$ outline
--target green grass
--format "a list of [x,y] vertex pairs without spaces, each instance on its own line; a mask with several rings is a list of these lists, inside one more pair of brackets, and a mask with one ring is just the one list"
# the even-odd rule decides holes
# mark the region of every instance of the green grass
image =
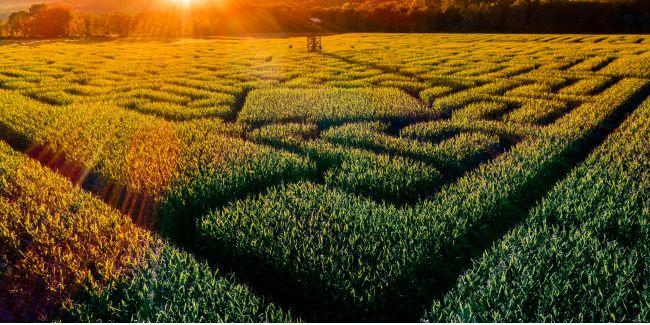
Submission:
[[226,322],[280,322],[293,321],[289,314],[252,293],[250,288],[225,277],[191,255],[171,246],[135,225],[130,218],[117,212],[104,203],[75,187],[65,179],[0,142],[0,244],[0,289],[0,298],[8,308],[2,311],[7,319],[35,321],[60,320],[90,322],[102,321],[121,322],[149,321]]
[[378,156],[357,154],[343,161],[340,167],[331,169],[325,174],[325,183],[351,192],[371,197],[378,201],[385,201],[399,204],[416,201],[429,195],[439,188],[442,181],[442,176],[437,170],[422,163],[399,157],[393,158],[383,155]]
[[[256,279],[263,278],[276,285],[280,296],[288,295],[290,300],[310,303],[309,297],[318,297],[322,312],[313,316],[325,319],[366,319],[390,317],[391,313],[403,312],[433,290],[444,287],[467,258],[477,253],[504,229],[523,218],[522,208],[533,203],[562,171],[585,140],[596,132],[605,119],[641,89],[630,81],[619,85],[628,89],[625,94],[605,94],[600,110],[596,111],[589,105],[582,108],[597,115],[587,120],[581,118],[581,108],[559,121],[553,126],[566,137],[551,135],[520,143],[506,155],[464,177],[432,198],[414,207],[399,211],[325,188],[306,184],[277,189],[256,199],[250,199],[233,204],[224,210],[206,216],[200,221],[197,243],[205,253],[218,259],[234,260],[238,271]],[[455,262],[447,259],[448,254],[460,256]]]
[[386,88],[373,89],[369,88],[356,89],[327,88],[323,89],[310,89],[304,90],[282,89],[254,90],[250,93],[239,117],[241,122],[255,126],[276,122],[312,122],[323,126],[336,125],[348,122],[370,120],[403,121],[411,121],[427,116],[427,111],[419,104],[417,100],[396,89]]
[[648,263],[648,241],[650,237],[648,218],[650,210],[650,170],[644,158],[650,153],[645,141],[650,134],[650,101],[646,101],[618,130],[581,165],[551,191],[531,213],[526,223],[513,230],[484,255],[461,279],[457,287],[435,304],[427,319],[431,321],[557,322],[647,321]]
[[212,271],[208,265],[198,262],[190,255],[169,246],[165,245],[127,277],[118,281],[103,289],[83,292],[72,307],[66,310],[68,319],[83,322],[293,322],[292,318],[276,306],[267,304],[259,297],[251,293],[250,289]]
[[627,251],[622,244],[601,239],[596,233],[579,229],[565,229],[552,226],[519,227],[512,231],[481,259],[470,271],[460,279],[460,285],[444,298],[443,304],[436,303],[431,313],[426,316],[427,321],[476,322],[599,322],[632,321],[638,309],[638,272],[643,263],[638,253]]
[[471,166],[486,158],[488,151],[498,148],[500,141],[497,136],[480,133],[460,133],[437,144],[433,144],[386,135],[381,132],[382,126],[377,124],[350,124],[328,130],[322,134],[323,138],[334,143],[394,154],[409,157],[432,165],[450,175],[460,175]]

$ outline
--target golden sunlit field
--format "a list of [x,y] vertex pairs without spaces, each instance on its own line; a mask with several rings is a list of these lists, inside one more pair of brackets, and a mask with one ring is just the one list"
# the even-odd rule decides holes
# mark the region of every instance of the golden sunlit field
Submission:
[[40,41],[0,41],[0,320],[263,322],[322,321],[566,321],[650,321],[650,35],[345,34],[323,37],[323,53],[307,53],[305,38],[221,38],[188,40]]

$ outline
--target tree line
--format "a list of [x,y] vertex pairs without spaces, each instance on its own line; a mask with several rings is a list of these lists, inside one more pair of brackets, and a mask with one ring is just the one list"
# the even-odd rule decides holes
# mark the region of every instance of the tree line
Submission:
[[103,37],[150,36],[157,37],[196,37],[248,33],[283,32],[304,32],[309,17],[319,17],[324,21],[323,26],[326,31],[337,32],[500,32],[525,33],[650,33],[650,1],[644,0],[419,0],[352,0],[334,5],[318,5],[313,2],[259,3],[244,3],[234,2],[218,7],[196,7],[188,9],[177,8],[139,13],[95,13],[77,12],[62,6],[40,4],[31,6],[28,10],[12,13],[0,26],[0,36],[15,38]]

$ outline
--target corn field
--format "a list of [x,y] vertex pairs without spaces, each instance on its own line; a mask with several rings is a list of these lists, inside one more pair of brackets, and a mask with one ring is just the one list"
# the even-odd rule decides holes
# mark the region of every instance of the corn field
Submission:
[[198,40],[28,41],[0,42],[0,321],[230,322],[367,321],[480,322],[650,322],[650,35],[345,34],[323,37],[324,53],[306,53],[302,38],[223,38]]

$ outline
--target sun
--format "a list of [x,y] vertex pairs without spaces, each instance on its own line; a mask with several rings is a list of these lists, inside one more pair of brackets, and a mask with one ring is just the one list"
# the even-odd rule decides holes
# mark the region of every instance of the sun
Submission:
[[194,0],[171,0],[168,2],[185,7],[188,7],[192,5],[192,1]]

